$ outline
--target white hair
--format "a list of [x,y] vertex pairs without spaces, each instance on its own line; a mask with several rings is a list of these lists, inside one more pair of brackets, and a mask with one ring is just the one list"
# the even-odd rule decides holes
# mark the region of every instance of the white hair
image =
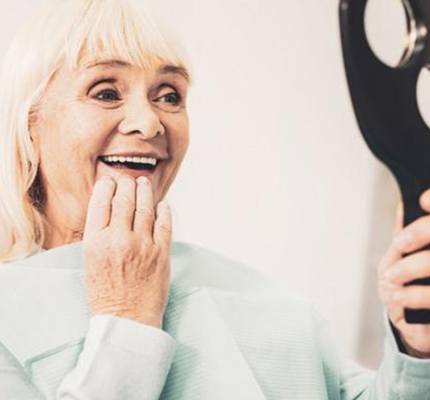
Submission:
[[30,135],[30,129],[37,116],[37,107],[49,82],[63,65],[76,70],[87,63],[110,59],[122,60],[146,69],[163,62],[183,68],[190,76],[190,65],[185,51],[171,36],[168,40],[160,31],[137,1],[131,0],[48,0],[15,37],[5,55],[0,72],[0,262],[7,262],[26,257],[41,248],[45,240],[44,225],[44,216],[41,210],[41,188],[38,176],[38,161]]

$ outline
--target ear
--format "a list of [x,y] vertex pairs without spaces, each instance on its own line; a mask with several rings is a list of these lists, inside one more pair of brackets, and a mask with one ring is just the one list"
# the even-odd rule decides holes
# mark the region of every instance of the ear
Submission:
[[27,128],[30,135],[30,139],[33,143],[37,142],[37,125],[38,121],[39,105],[37,104],[33,104],[30,108],[28,115],[28,124]]
[[38,143],[37,139],[37,135],[34,128],[30,129],[29,130],[29,137],[31,142],[33,146],[33,151],[36,152],[38,151],[38,148],[37,143]]
[[33,150],[36,155],[38,155],[39,149],[39,136],[38,131],[35,124],[31,125],[29,124],[28,134],[32,145]]
[[35,159],[37,164],[39,165],[40,161],[40,149],[37,132],[33,129],[32,129],[30,130],[29,131],[29,138],[31,142],[31,146],[34,159]]

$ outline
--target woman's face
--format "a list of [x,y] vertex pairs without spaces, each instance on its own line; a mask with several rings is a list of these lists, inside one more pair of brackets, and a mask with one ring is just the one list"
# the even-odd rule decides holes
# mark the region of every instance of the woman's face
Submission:
[[[45,208],[48,213],[55,208],[56,215],[66,212],[74,220],[70,224],[75,225],[82,222],[95,181],[103,175],[117,176],[123,174],[134,176],[146,175],[152,183],[155,204],[159,202],[167,192],[177,173],[189,145],[189,127],[186,103],[188,81],[182,69],[162,64],[150,70],[144,70],[136,66],[113,60],[114,61],[88,65],[79,71],[71,71],[64,67],[60,69],[48,86],[38,109],[36,122],[31,128],[32,139],[40,157],[40,172],[46,199]],[[110,166],[100,160],[99,156],[116,155],[144,156],[149,153],[154,153],[158,163],[153,171]],[[140,168],[137,164],[126,164]]]

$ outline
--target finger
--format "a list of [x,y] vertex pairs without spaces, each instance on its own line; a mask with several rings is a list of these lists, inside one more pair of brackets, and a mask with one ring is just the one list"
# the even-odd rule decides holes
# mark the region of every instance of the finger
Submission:
[[123,176],[118,179],[116,192],[112,200],[112,214],[110,224],[110,226],[123,230],[128,230],[126,231],[132,230],[135,207],[135,188],[136,184],[133,178],[127,176]]
[[403,254],[418,250],[430,243],[430,215],[425,215],[427,216],[420,217],[398,233],[396,235],[393,241],[393,245],[397,248],[397,250]]
[[430,189],[428,189],[421,194],[420,199],[420,204],[423,209],[428,212],[430,212]]
[[426,286],[412,285],[411,286],[407,286],[397,290],[392,294],[392,301],[406,308],[416,309],[420,309],[422,308],[426,309],[430,308],[430,287]]
[[111,215],[111,202],[115,192],[116,187],[116,183],[110,176],[104,176],[98,179],[93,188],[92,196],[89,201],[86,218],[86,221],[83,238],[85,239],[88,235],[105,228],[109,223]]
[[153,232],[155,216],[155,212],[154,208],[152,186],[150,180],[145,177],[139,177],[137,180],[136,207],[136,210],[134,218],[134,225],[133,230],[136,232],[141,232],[144,238],[150,239],[151,243],[153,240]]
[[401,285],[412,281],[416,279],[425,278],[430,277],[430,250],[426,250],[416,253],[414,253],[408,256],[403,258],[386,271],[386,278],[393,283]]
[[154,241],[162,250],[166,255],[170,255],[170,250],[172,235],[172,221],[171,210],[169,205],[166,200],[165,200],[157,204],[157,217],[155,222],[154,231]]

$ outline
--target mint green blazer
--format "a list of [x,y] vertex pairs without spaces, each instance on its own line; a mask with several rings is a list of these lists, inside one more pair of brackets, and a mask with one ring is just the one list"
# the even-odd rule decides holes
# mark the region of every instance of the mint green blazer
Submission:
[[430,400],[430,360],[415,359],[400,352],[388,322],[383,361],[377,371],[366,370],[350,362],[339,359],[326,332],[325,325],[310,303],[286,294],[254,270],[216,253],[197,246],[179,242],[173,242],[171,256],[171,287],[162,329],[110,315],[90,315],[86,301],[82,241],[34,254],[28,258],[0,265],[0,400],[156,400],[398,400]]

